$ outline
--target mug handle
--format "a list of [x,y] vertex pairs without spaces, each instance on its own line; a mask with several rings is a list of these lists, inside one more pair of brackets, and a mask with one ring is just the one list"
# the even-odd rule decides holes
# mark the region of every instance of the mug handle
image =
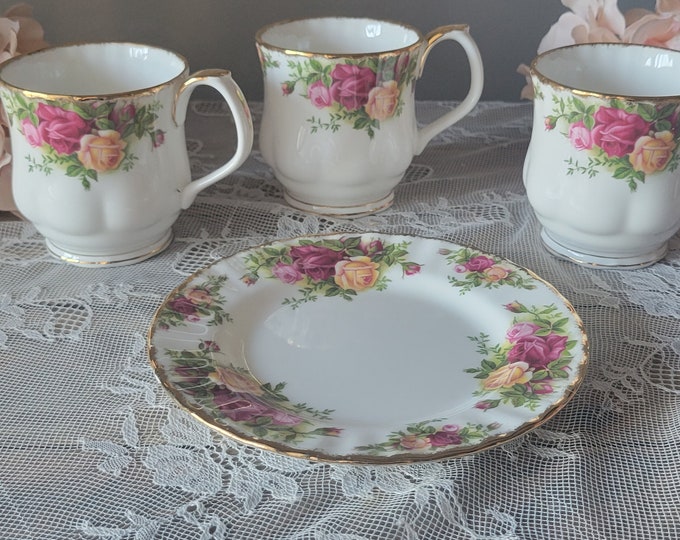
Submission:
[[429,124],[418,130],[415,152],[416,155],[420,154],[433,137],[462,118],[472,110],[481,97],[484,81],[483,65],[481,55],[475,42],[469,34],[469,26],[464,24],[438,27],[426,36],[427,45],[421,58],[418,73],[418,77],[422,76],[425,63],[428,56],[433,47],[442,41],[451,40],[458,42],[463,48],[468,59],[470,67],[470,87],[466,96],[455,108]]
[[241,90],[234,80],[228,70],[216,69],[206,69],[198,71],[191,75],[183,83],[176,94],[173,115],[177,125],[183,125],[186,118],[189,99],[193,91],[197,86],[206,85],[216,89],[226,101],[232,115],[237,134],[237,147],[231,159],[217,169],[206,175],[188,183],[181,192],[181,208],[186,209],[192,204],[199,192],[236,170],[243,164],[250,154],[252,149],[254,134],[252,119],[248,105]]

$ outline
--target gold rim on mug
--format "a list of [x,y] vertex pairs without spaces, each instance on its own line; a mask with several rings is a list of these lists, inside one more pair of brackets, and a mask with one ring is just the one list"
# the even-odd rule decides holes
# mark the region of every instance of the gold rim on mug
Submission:
[[[410,51],[420,46],[424,38],[423,34],[415,27],[408,24],[394,21],[387,19],[376,19],[368,17],[319,17],[288,19],[275,22],[267,25],[259,29],[255,36],[255,40],[258,46],[281,52],[287,55],[291,55],[305,57],[321,57],[329,59],[352,58],[358,58],[376,55],[384,56],[399,55],[406,51]],[[368,51],[360,53],[325,52],[317,51],[302,51],[279,46],[273,44],[266,41],[262,36],[268,31],[274,28],[304,21],[332,21],[330,20],[353,21],[370,21],[387,24],[405,29],[414,33],[417,39],[411,44],[395,49]]]
[[[103,41],[101,42],[76,42],[47,47],[24,55],[13,57],[0,65],[0,85],[21,93],[29,97],[50,100],[62,100],[87,101],[103,99],[116,99],[135,96],[154,95],[182,77],[189,69],[188,61],[184,56],[170,49],[144,43],[117,41]],[[3,77],[3,72],[10,65],[27,58],[48,54],[61,49],[75,49],[79,47],[102,46],[110,46],[112,45],[152,49],[173,55],[183,66],[177,75],[155,85],[121,92],[86,95],[63,94],[37,91],[17,86],[6,81]]]
[[595,97],[607,100],[616,99],[624,101],[667,101],[678,97],[674,94],[659,96],[631,95],[625,95],[586,90],[581,88],[577,88],[557,81],[545,75],[537,68],[537,64],[545,57],[570,49],[601,48],[599,47],[626,48],[630,47],[641,49],[649,49],[668,54],[680,55],[680,51],[662,48],[649,45],[635,44],[633,43],[605,42],[599,43],[583,43],[564,46],[546,51],[536,56],[532,61],[530,65],[530,73],[536,76],[541,83],[551,86],[556,89],[569,91],[578,95]]

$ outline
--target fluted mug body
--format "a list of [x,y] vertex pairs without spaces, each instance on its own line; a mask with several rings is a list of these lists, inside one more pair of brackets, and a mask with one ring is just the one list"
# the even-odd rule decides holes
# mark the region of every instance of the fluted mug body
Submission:
[[[264,78],[264,107],[259,140],[261,154],[283,186],[286,199],[293,207],[324,214],[351,216],[378,211],[391,205],[393,192],[415,155],[420,153],[432,137],[467,114],[479,100],[483,84],[483,70],[479,52],[465,25],[441,27],[424,37],[415,29],[406,25],[370,19],[330,17],[282,22],[260,29],[256,40]],[[415,110],[415,83],[420,76],[428,53],[434,45],[445,40],[456,40],[466,52],[472,75],[468,93],[458,106],[427,126],[418,129]]]
[[524,166],[524,181],[529,202],[542,226],[542,240],[551,251],[575,262],[604,267],[635,268],[650,264],[665,256],[669,239],[680,229],[680,100],[677,82],[680,78],[680,53],[652,47],[620,44],[590,44],[562,48],[545,53],[534,60],[531,67],[535,96],[532,134]]
[[[172,226],[182,209],[188,207],[200,190],[234,170],[246,159],[252,144],[252,125],[246,104],[228,72],[221,70],[206,70],[190,76],[186,61],[178,54],[144,45],[121,43],[99,43],[58,47],[18,58],[0,68],[2,102],[11,122],[12,188],[17,208],[44,236],[51,252],[64,261],[85,265],[125,264],[145,259],[163,250],[172,238]],[[184,130],[184,120],[189,96],[198,83],[212,85],[220,91],[233,111],[237,128],[238,148],[230,162],[212,174],[192,182]]]

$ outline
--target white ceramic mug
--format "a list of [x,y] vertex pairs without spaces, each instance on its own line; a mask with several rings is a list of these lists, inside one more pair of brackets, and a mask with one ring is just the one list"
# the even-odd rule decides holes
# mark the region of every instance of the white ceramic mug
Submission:
[[[190,75],[186,60],[173,52],[143,44],[107,42],[61,46],[18,57],[0,66],[0,90],[3,104],[11,122],[12,172],[13,195],[18,209],[44,235],[50,252],[65,261],[83,265],[128,264],[142,260],[162,251],[171,242],[173,225],[181,210],[191,206],[198,192],[234,171],[246,160],[252,147],[253,129],[249,108],[239,88],[227,70],[203,70]],[[237,145],[231,159],[211,173],[192,182],[185,140],[184,123],[190,95],[198,85],[208,85],[219,91],[231,110],[237,134]]]
[[575,262],[600,267],[635,268],[651,264],[663,257],[669,240],[680,228],[680,52],[646,46],[616,43],[600,43],[570,46],[545,52],[532,61],[531,74],[535,92],[533,129],[524,167],[524,181],[529,201],[542,225],[542,239],[551,252]]
[[[388,207],[393,199],[393,190],[402,178],[414,155],[419,154],[433,137],[468,114],[480,98],[483,86],[483,68],[480,53],[465,24],[440,27],[423,37],[417,30],[407,25],[371,19],[328,17],[281,22],[266,27],[257,32],[256,41],[264,78],[264,108],[259,140],[260,151],[282,185],[287,202],[296,208],[328,215],[353,216],[374,212]],[[428,125],[418,129],[415,112],[415,82],[421,76],[427,56],[434,46],[446,40],[457,41],[463,48],[470,64],[471,82],[467,95],[456,107]],[[453,72],[461,66],[452,65]]]

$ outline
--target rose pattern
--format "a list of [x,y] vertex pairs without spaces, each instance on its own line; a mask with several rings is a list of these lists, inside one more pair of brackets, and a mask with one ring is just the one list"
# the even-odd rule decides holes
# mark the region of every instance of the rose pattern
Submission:
[[13,122],[17,122],[19,129],[30,146],[41,151],[40,160],[31,155],[26,156],[29,166],[29,172],[37,171],[47,175],[51,174],[56,166],[62,168],[69,177],[78,178],[86,190],[91,189],[92,183],[98,181],[100,175],[119,170],[130,171],[138,158],[132,151],[134,141],[149,137],[153,149],[162,146],[165,139],[165,132],[155,126],[161,106],[160,101],[138,106],[135,102],[113,101],[80,102],[76,104],[68,100],[26,101],[20,93],[7,92],[3,97],[8,115]]
[[399,104],[399,88],[397,82],[393,80],[391,81],[383,82],[382,85],[374,88],[369,92],[368,99],[365,105],[366,112],[370,118],[377,120],[386,120],[393,116]]
[[37,128],[39,137],[41,142],[53,148],[58,154],[67,155],[76,151],[79,147],[80,138],[90,131],[91,125],[80,116],[74,112],[62,109],[62,108],[39,103],[37,107],[36,114],[39,121]]
[[452,424],[439,425],[443,419],[437,419],[430,421],[426,421],[410,424],[403,430],[395,431],[389,434],[385,441],[373,444],[357,446],[356,450],[373,455],[388,454],[405,451],[415,453],[433,451],[453,446],[469,445],[487,438],[491,432],[500,428],[500,424],[494,422],[486,425],[468,423],[463,426]]
[[533,279],[523,271],[510,263],[498,257],[491,256],[469,248],[462,248],[455,251],[445,248],[439,249],[439,254],[445,256],[447,262],[454,266],[455,275],[448,276],[449,283],[453,286],[458,287],[461,295],[466,293],[476,287],[495,288],[502,286],[509,286],[527,289],[534,289],[536,285]]
[[114,130],[101,130],[93,134],[84,135],[80,140],[80,148],[77,152],[77,157],[86,169],[90,169],[99,172],[103,172],[117,169],[121,163],[125,156],[124,150],[127,145],[125,141],[121,139],[120,133]]
[[630,155],[630,161],[634,169],[642,172],[646,174],[651,174],[665,169],[673,157],[674,151],[677,145],[672,132],[668,131],[664,131],[653,134],[653,136],[641,136],[635,143],[633,150]]
[[330,421],[332,410],[316,410],[305,404],[294,404],[283,394],[286,384],[282,382],[276,384],[266,383],[262,384],[245,368],[219,363],[221,352],[218,344],[212,341],[200,341],[197,350],[177,350],[169,349],[165,351],[171,362],[171,375],[174,383],[183,388],[184,392],[204,408],[223,425],[236,425],[242,430],[256,437],[273,439],[293,443],[320,436],[339,437],[343,431],[338,427],[323,425]]
[[[312,134],[324,129],[335,133],[344,124],[351,125],[353,129],[364,130],[372,139],[383,122],[400,116],[405,94],[416,77],[417,66],[416,59],[408,51],[401,54],[357,59],[348,58],[337,60],[314,58],[288,62],[288,79],[281,84],[282,96],[293,96],[297,89],[302,89],[301,96],[309,100],[316,109],[326,114],[320,117],[312,116],[308,120]],[[280,68],[280,63],[268,52],[259,50],[264,76],[269,69]]]
[[334,281],[340,287],[345,290],[350,289],[360,291],[374,286],[379,276],[379,265],[366,256],[359,256],[338,262],[335,267]]
[[477,351],[484,358],[480,367],[466,368],[465,372],[480,380],[480,386],[474,395],[483,396],[493,395],[476,403],[475,408],[485,411],[497,407],[502,403],[517,407],[527,407],[532,411],[539,405],[542,397],[553,393],[563,380],[568,379],[570,366],[574,359],[572,352],[578,341],[571,338],[566,327],[568,321],[555,305],[529,307],[519,302],[515,301],[503,306],[514,315],[511,327],[507,330],[504,343],[494,345],[489,345],[489,336],[483,334],[469,338],[477,344]]
[[[557,305],[530,306],[513,299],[502,306],[510,320],[501,335],[501,341],[495,344],[484,334],[468,337],[476,344],[481,360],[458,368],[472,384],[467,383],[464,399],[474,398],[468,406],[473,419],[435,419],[409,424],[352,448],[357,452],[378,456],[389,456],[401,453],[431,455],[481,443],[505,426],[501,423],[480,421],[488,410],[504,405],[534,412],[546,404],[550,406],[569,383],[580,332],[570,328],[570,317]],[[237,257],[239,269],[227,279],[219,271],[206,275],[198,274],[197,278],[170,295],[158,317],[157,332],[194,322],[207,326],[215,324],[216,316],[231,322],[222,292],[242,292],[266,279],[327,296],[340,296],[339,290],[351,290],[358,294],[378,287],[388,268],[401,269],[403,278],[424,272],[424,266],[409,260],[410,241],[368,233],[360,236],[337,235],[288,240],[250,249]],[[334,411],[313,409],[306,404],[293,404],[285,394],[286,382],[261,384],[246,367],[219,360],[222,354],[217,341],[201,340],[199,344],[183,350],[165,350],[171,381],[220,424],[229,428],[236,426],[244,436],[295,444],[313,437],[343,437],[343,429],[331,425]],[[500,269],[507,289],[500,292],[514,294],[512,288],[535,288],[536,280],[503,259],[468,248],[453,249],[435,246],[430,253],[435,258],[445,256],[458,275],[473,274],[481,279],[491,270]],[[311,294],[296,301],[282,302],[295,306],[312,298]],[[482,281],[481,286],[497,286],[497,281]],[[440,259],[438,269],[447,268]]]
[[[577,152],[585,152],[586,162],[569,157],[565,160],[568,175],[580,174],[592,179],[602,171],[607,171],[614,179],[626,181],[631,192],[637,191],[639,183],[644,183],[648,177],[665,171],[674,172],[680,163],[677,151],[680,138],[680,106],[672,102],[648,103],[628,102],[614,98],[602,105],[601,100],[593,101],[571,96],[567,98],[555,98],[552,112],[544,118],[545,129],[563,134]],[[537,95],[536,99],[546,99],[541,95]]]
[[166,330],[172,327],[184,326],[189,323],[197,323],[203,319],[210,326],[219,325],[231,321],[231,317],[225,308],[226,300],[220,291],[227,279],[223,276],[209,276],[205,282],[193,286],[187,289],[180,290],[171,295],[166,303],[159,311],[157,315],[157,323],[160,328]]
[[340,106],[350,111],[354,111],[364,106],[368,100],[369,93],[376,83],[376,73],[370,68],[347,64],[337,64],[331,72],[332,83],[330,87],[330,94],[332,99],[340,104]]
[[380,291],[385,289],[390,280],[385,273],[394,266],[400,268],[402,277],[415,276],[421,271],[421,265],[408,259],[408,241],[392,244],[360,236],[350,236],[337,239],[311,240],[306,239],[292,244],[271,245],[251,251],[243,260],[248,271],[240,279],[247,286],[255,286],[261,278],[274,278],[287,285],[295,285],[302,294],[301,298],[286,298],[283,303],[295,309],[305,302],[317,300],[319,294],[329,297],[339,297],[349,301],[360,292],[373,289]]

